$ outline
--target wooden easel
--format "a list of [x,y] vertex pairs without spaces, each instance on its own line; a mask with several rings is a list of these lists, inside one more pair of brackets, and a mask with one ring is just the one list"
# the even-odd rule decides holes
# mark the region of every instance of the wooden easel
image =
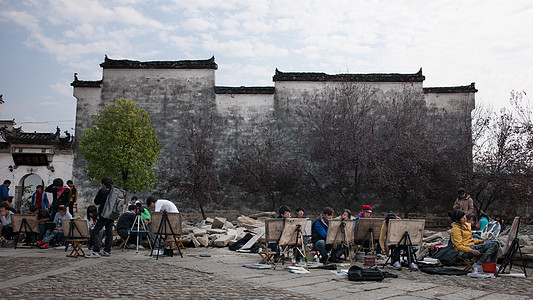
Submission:
[[[176,235],[180,233],[175,232],[169,219],[167,211],[163,211],[161,218],[161,222],[159,224],[156,234],[157,236],[155,240],[153,249],[151,250],[150,255],[151,257],[153,254],[153,250],[158,250],[156,254],[156,260],[158,260],[160,251],[162,247],[163,241],[170,235],[175,243],[178,245],[178,241],[177,242]],[[176,247],[182,259],[183,255],[179,246]],[[164,235],[164,240],[162,239]],[[153,215],[152,218],[153,220]]]
[[66,235],[65,244],[65,252],[67,252],[69,243],[72,244],[72,251],[65,256],[77,258],[79,255],[85,256],[85,253],[82,247],[87,242],[90,237],[87,221],[85,220],[74,219],[70,219],[67,226],[64,226],[67,224],[63,224],[63,229],[68,226],[68,231]]
[[[331,233],[330,231],[333,227],[333,223],[339,221],[340,223],[336,230],[333,240],[329,243],[329,238],[326,239],[326,244],[336,244],[346,248],[345,255],[349,260],[352,265],[351,244],[353,244],[355,220],[345,220],[343,219],[339,220],[330,220],[328,228],[328,237]],[[326,261],[326,265],[329,261],[329,258],[334,251],[333,246]],[[350,222],[352,226],[347,226]]]
[[[303,232],[301,224],[297,224],[285,246],[285,247],[281,255],[283,258],[287,254],[289,249],[296,249],[300,254],[304,258],[306,266],[306,270],[308,267],[308,263],[307,259],[306,254],[305,244],[303,240]],[[291,231],[291,228],[286,229]],[[284,264],[284,260],[283,259],[282,264]],[[282,232],[282,236],[283,238],[283,234]],[[285,227],[284,230],[285,232]]]
[[527,278],[527,274],[521,250],[521,246],[519,245],[518,230],[520,223],[520,217],[516,217],[513,222],[512,229],[509,234],[507,242],[505,246],[507,246],[508,241],[512,238],[512,242],[510,246],[503,251],[507,251],[505,252],[504,259],[496,275],[497,276],[504,272],[508,266],[510,271],[513,265],[514,256],[518,253],[522,264],[520,266],[526,278]]
[[[14,224],[20,222],[20,225],[18,227],[18,231],[14,231],[19,233],[16,237],[14,245],[14,249],[16,249],[21,235],[24,233],[28,234],[29,233],[33,236],[34,234],[38,234],[38,225],[34,225],[39,223],[38,222],[38,217],[35,215],[19,214],[15,214],[11,216]],[[32,229],[32,224],[29,223],[28,224],[28,219],[29,219],[31,223],[34,223]],[[14,225],[14,229],[16,228]],[[37,230],[33,229],[37,228]]]

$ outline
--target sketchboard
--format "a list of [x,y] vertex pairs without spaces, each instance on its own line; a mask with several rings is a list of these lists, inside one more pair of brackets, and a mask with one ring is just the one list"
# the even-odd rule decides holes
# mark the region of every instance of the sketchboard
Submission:
[[[64,219],[62,220],[62,224],[63,232],[64,236],[70,239],[89,239],[90,237],[90,233],[87,220],[77,219],[70,220],[68,219]],[[70,223],[72,220],[76,226],[71,233],[69,237]]]
[[425,224],[425,220],[412,220],[406,219],[400,220],[390,219],[387,232],[386,243],[388,245],[394,245],[399,243],[403,236],[406,231],[409,232],[409,236],[413,245],[420,244],[423,239],[424,228]]
[[271,219],[266,219],[265,222],[265,236],[267,243],[277,243],[279,240],[283,231],[284,225],[284,219],[280,218],[273,218]]
[[[167,212],[167,218],[173,231],[177,235],[182,235],[181,214],[179,213],[171,213]],[[158,232],[161,223],[163,212],[151,212],[151,219],[152,223],[151,224],[152,232],[155,234],[164,234],[164,232]],[[167,234],[172,234],[170,228],[167,228]],[[164,231],[165,224],[160,230]]]
[[[355,220],[330,220],[328,224],[328,228],[326,240],[326,244],[337,244],[341,243],[346,242],[353,245],[355,226]],[[344,232],[346,236],[343,236],[340,231],[337,235],[337,233],[340,229],[341,224],[342,222],[346,223]]]
[[[279,246],[285,246],[289,245],[289,246],[301,244],[303,243],[303,236],[304,230],[308,219],[290,218],[286,218],[284,224],[283,230],[281,236],[279,240]],[[297,241],[297,235],[295,232],[299,224],[301,231]]]
[[355,239],[368,240],[370,239],[370,230],[372,230],[374,240],[379,239],[380,234],[382,225],[383,225],[384,219],[376,218],[359,218],[357,224],[355,231]]
[[11,215],[13,230],[15,232],[19,232],[19,229],[21,229],[22,220],[25,219],[31,230],[31,231],[25,228],[25,226],[22,226],[22,232],[30,232],[39,233],[39,228],[38,219],[37,215],[19,214],[14,214],[12,215]]
[[510,230],[504,245],[502,249],[502,255],[506,255],[509,250],[510,247],[513,240],[517,237],[519,226],[520,221],[520,217],[515,217],[514,219]]
[[312,224],[313,222],[309,219],[307,219],[306,227],[305,228],[304,232],[304,236],[311,236],[312,234]]

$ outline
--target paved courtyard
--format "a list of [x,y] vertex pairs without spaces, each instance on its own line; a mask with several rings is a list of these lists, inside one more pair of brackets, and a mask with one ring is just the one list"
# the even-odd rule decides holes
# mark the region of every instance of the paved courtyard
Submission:
[[[292,274],[280,265],[275,269],[247,269],[241,265],[259,262],[259,255],[232,252],[224,248],[207,248],[187,249],[183,251],[184,257],[163,257],[158,260],[148,256],[149,251],[141,250],[137,255],[134,250],[113,250],[111,257],[92,259],[66,257],[64,250],[52,249],[0,248],[0,298],[5,299],[41,299],[53,297],[69,297],[77,299],[114,298],[128,298],[229,299],[369,299],[479,299],[533,299],[533,279],[515,278],[476,279],[463,276],[448,276],[430,275],[420,272],[386,270],[399,276],[380,282],[350,282],[345,277],[336,275],[328,270],[312,269],[310,274]],[[347,265],[339,267],[347,269]]]

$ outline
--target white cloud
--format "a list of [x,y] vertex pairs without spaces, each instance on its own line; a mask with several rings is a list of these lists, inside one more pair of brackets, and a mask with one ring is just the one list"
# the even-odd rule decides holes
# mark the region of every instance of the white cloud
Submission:
[[31,32],[38,31],[39,27],[39,23],[36,17],[35,17],[29,13],[25,12],[17,11],[0,11],[0,20],[4,20],[2,21],[5,22],[11,21],[21,26],[27,30]]
[[217,26],[214,22],[201,18],[197,17],[199,18],[190,18],[186,20],[183,24],[183,28],[190,31],[198,30],[200,31],[215,30]]
[[64,96],[69,97],[67,96],[72,96],[73,92],[72,93],[72,88],[69,81],[63,78],[61,81],[57,82],[50,86],[51,90],[52,90],[58,94]]

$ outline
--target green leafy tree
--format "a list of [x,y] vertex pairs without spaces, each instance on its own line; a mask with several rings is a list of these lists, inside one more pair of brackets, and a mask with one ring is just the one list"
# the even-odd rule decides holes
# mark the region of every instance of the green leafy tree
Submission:
[[120,99],[115,103],[108,106],[94,117],[91,128],[87,129],[83,138],[80,143],[80,152],[88,163],[84,170],[91,181],[97,183],[104,177],[108,176],[114,179],[116,185],[121,187],[130,192],[136,192],[150,190],[156,181],[153,166],[157,161],[162,146],[154,130],[151,126],[148,114],[144,109],[138,109],[133,101],[125,99]]

